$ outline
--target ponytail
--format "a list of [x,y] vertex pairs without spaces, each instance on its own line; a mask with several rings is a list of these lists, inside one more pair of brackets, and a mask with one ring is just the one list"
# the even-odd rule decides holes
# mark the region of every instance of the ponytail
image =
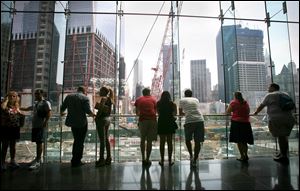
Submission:
[[110,88],[108,88],[109,92],[109,97],[111,100],[112,104],[114,104],[114,93],[112,89]]

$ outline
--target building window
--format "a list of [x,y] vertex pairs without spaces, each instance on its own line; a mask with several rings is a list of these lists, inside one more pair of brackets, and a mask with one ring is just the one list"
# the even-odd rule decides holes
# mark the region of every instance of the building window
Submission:
[[87,26],[86,31],[87,32],[91,32],[91,26]]

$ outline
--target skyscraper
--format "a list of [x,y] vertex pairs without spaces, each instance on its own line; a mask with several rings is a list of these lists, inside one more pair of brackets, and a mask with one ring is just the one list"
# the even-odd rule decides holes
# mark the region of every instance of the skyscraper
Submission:
[[135,60],[134,67],[133,83],[132,90],[132,95],[134,99],[135,99],[140,96],[141,96],[141,92],[143,85],[143,64],[142,60]]
[[211,75],[208,68],[206,68],[206,60],[204,59],[200,60],[191,60],[191,65],[190,69],[191,75],[191,88],[193,92],[194,97],[195,97],[201,102],[206,102],[211,100]]
[[[264,61],[263,46],[263,32],[260,30],[245,28],[240,25],[222,26],[223,37],[220,29],[217,38],[217,51],[218,73],[219,95],[221,100],[228,102],[233,98],[233,91],[242,91],[249,93],[248,98],[252,97],[253,92],[257,97],[260,91],[261,92],[266,90],[266,70]],[[226,90],[226,101],[225,99],[224,90]],[[222,39],[223,41],[223,52],[222,49]],[[255,101],[258,98],[254,98]]]
[[[9,38],[11,37],[10,33],[12,22],[12,17],[11,13],[3,13],[1,12],[1,97],[3,97],[7,94],[6,89],[7,91],[7,84],[6,82],[8,78],[8,68],[10,60],[7,59],[9,59],[10,43],[9,43],[11,39]],[[4,2],[1,1],[1,11],[10,10],[8,8],[13,6],[13,2],[12,1],[8,1]]]
[[[97,79],[97,84],[101,86],[104,84],[98,84],[101,78],[103,83],[115,80],[116,68],[116,64],[115,59],[116,59],[114,43],[115,35],[115,16],[111,15],[89,14],[71,14],[67,26],[67,36],[64,69],[64,91],[72,91],[80,85],[92,87],[93,83],[91,79]],[[104,9],[107,11],[115,11],[115,2],[76,1],[69,1],[69,9],[75,12],[92,12]]]
[[[55,2],[49,1],[37,1],[39,2],[30,1],[28,2],[22,2],[18,8],[25,11],[31,11],[33,7],[42,12],[39,13],[29,13],[17,14],[14,22],[12,36],[13,39],[12,44],[12,56],[11,79],[10,88],[22,93],[24,89],[32,89],[40,88],[49,91],[56,89],[57,62],[59,34],[57,29],[53,21],[54,17]],[[16,2],[18,7],[18,2]]]

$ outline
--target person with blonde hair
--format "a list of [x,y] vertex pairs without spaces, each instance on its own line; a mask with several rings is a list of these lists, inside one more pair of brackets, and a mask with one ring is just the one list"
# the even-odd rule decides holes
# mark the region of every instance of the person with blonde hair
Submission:
[[5,163],[8,147],[10,148],[10,166],[14,168],[20,167],[19,166],[19,164],[15,161],[16,145],[16,141],[21,138],[20,137],[20,126],[21,128],[23,122],[19,120],[23,120],[25,119],[21,119],[20,110],[20,100],[18,94],[14,91],[10,91],[4,99],[1,104],[1,159],[1,169],[5,171],[7,167]]
[[[112,89],[102,86],[104,87],[101,87],[99,92],[97,93],[99,97],[98,101],[96,102],[95,109],[98,109],[95,120],[96,122],[96,127],[99,138],[100,144],[100,157],[98,161],[96,161],[96,167],[104,166],[106,165],[110,165],[112,160],[111,153],[108,131],[110,124],[110,117],[112,106],[114,103],[114,94]],[[107,156],[105,160],[104,158],[104,151],[106,148],[106,154]]]

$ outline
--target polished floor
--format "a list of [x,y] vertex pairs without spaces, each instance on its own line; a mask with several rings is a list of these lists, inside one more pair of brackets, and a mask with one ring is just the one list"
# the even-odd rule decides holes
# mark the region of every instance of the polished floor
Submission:
[[299,157],[290,157],[290,165],[285,165],[275,162],[270,157],[256,158],[251,158],[248,163],[243,163],[234,159],[212,160],[200,160],[196,169],[191,169],[189,161],[176,161],[174,165],[170,167],[166,164],[162,168],[157,161],[152,161],[152,165],[148,168],[143,168],[141,162],[113,163],[109,166],[100,167],[96,168],[94,163],[88,163],[80,167],[71,167],[69,163],[53,163],[43,164],[39,170],[28,171],[28,164],[21,164],[21,167],[17,169],[8,169],[4,172],[1,172],[1,190],[15,190],[19,189],[26,190],[40,189],[61,190],[86,190],[90,189],[113,190],[158,190],[162,189],[173,190],[273,190],[288,190],[292,189],[299,190]]

